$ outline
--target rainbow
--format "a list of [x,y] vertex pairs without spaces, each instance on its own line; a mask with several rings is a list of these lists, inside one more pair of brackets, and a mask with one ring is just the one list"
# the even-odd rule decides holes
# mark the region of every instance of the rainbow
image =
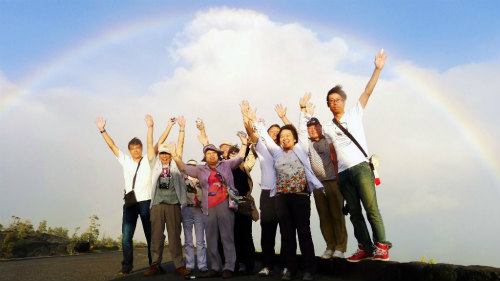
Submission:
[[[79,61],[97,52],[105,46],[133,37],[147,31],[167,26],[173,23],[185,22],[195,15],[184,13],[161,13],[156,15],[144,17],[126,24],[119,24],[103,31],[83,41],[68,49],[55,58],[49,60],[19,83],[20,89],[10,98],[0,104],[0,121],[11,108],[33,93],[47,81],[64,71],[65,67],[73,62]],[[427,100],[435,109],[443,114],[480,158],[482,163],[496,184],[500,187],[500,162],[496,159],[494,154],[483,141],[479,138],[480,134],[470,120],[460,113],[459,108],[451,105],[450,101],[446,99],[447,89],[443,89],[433,78],[416,68],[403,64],[394,67],[396,75],[410,86],[422,93]],[[343,32],[336,28],[335,32],[339,32],[362,50],[377,50],[372,44],[354,36],[355,32]],[[311,21],[314,26],[332,33],[332,27],[325,28],[323,24]]]
[[188,16],[182,13],[174,14],[161,13],[156,15],[144,17],[126,24],[117,24],[117,25],[102,31],[78,43],[74,46],[69,48],[56,57],[51,59],[44,63],[29,75],[25,77],[18,83],[19,87],[15,92],[9,94],[13,96],[0,104],[0,122],[7,112],[26,97],[32,94],[47,81],[64,71],[65,68],[73,62],[80,61],[96,53],[105,46],[128,39],[147,31],[166,26],[173,23],[187,20]]

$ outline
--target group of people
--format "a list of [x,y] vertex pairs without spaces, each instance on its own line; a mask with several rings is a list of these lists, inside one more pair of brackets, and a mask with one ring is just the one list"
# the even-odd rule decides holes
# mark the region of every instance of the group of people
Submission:
[[[312,94],[308,93],[299,99],[300,113],[297,127],[286,117],[286,107],[278,105],[274,108],[284,125],[274,124],[267,128],[247,101],[240,104],[246,134],[239,131],[240,147],[226,141],[217,147],[209,142],[203,121],[198,119],[195,126],[200,130],[198,138],[203,147],[203,164],[192,159],[184,163],[183,152],[186,121],[183,116],[172,118],[157,143],[153,145],[153,118],[146,114],[147,136],[147,160],[143,158],[141,141],[135,137],[128,144],[130,156],[123,153],[115,144],[105,129],[106,121],[102,118],[96,118],[96,126],[124,169],[125,194],[134,193],[137,202],[131,206],[123,205],[122,234],[123,261],[120,273],[130,273],[133,266],[132,240],[138,217],[141,219],[147,241],[150,268],[144,274],[148,276],[160,273],[166,226],[169,251],[177,272],[184,275],[190,274],[197,267],[203,277],[232,277],[235,271],[249,273],[254,271],[255,251],[252,234],[252,220],[258,220],[259,216],[238,212],[238,205],[245,201],[252,202],[253,183],[250,173],[258,158],[261,171],[260,221],[261,229],[262,267],[258,274],[262,277],[273,275],[277,225],[280,225],[281,243],[279,263],[282,280],[290,280],[298,274],[297,249],[297,236],[303,259],[303,280],[312,280],[316,270],[315,253],[310,226],[311,209],[310,195],[313,194],[319,218],[321,231],[327,246],[321,258],[344,258],[347,246],[347,234],[343,212],[348,209],[359,249],[347,261],[356,262],[366,259],[389,261],[390,242],[386,240],[384,224],[377,203],[373,172],[366,154],[367,145],[362,122],[363,112],[387,58],[382,49],[375,57],[373,74],[356,104],[351,108],[345,109],[346,94],[339,84],[328,92],[326,98],[327,106],[333,114],[333,120],[323,125],[314,115],[315,106],[309,102]],[[175,123],[180,127],[177,143],[164,143]],[[184,228],[185,260],[182,256],[181,232]],[[372,231],[372,240],[362,211],[363,207]],[[194,253],[193,226],[196,238],[196,257]]]

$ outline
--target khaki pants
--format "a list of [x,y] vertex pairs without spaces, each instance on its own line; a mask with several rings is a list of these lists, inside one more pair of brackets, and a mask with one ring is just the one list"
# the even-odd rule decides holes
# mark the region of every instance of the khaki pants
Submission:
[[180,235],[181,235],[181,224],[182,218],[180,206],[176,204],[172,205],[168,204],[159,204],[157,205],[153,205],[150,211],[151,229],[152,227],[151,236],[151,243],[152,265],[160,265],[162,260],[162,255],[164,247],[165,238],[164,231],[166,226],[168,237],[168,244],[169,252],[174,263],[175,268],[185,266],[182,255],[182,247]]
[[343,197],[340,191],[336,180],[321,181],[325,189],[325,195],[321,190],[315,189],[313,193],[320,221],[320,229],[327,245],[327,249],[332,250],[337,250],[342,252],[346,252],[347,242],[347,233],[345,225],[345,219],[342,212],[343,202]]

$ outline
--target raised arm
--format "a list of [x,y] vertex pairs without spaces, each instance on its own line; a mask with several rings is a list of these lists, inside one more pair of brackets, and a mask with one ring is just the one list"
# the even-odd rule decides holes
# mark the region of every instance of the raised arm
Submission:
[[242,158],[246,157],[245,156],[248,144],[248,142],[247,137],[243,135],[238,133],[239,134],[237,134],[240,139],[241,143],[241,147],[239,152],[238,155],[239,156]]
[[168,147],[173,159],[175,162],[177,166],[180,171],[184,171],[185,170],[185,166],[182,160],[182,151],[180,151],[181,153],[179,154],[175,143],[173,142],[169,143],[168,142]]
[[359,101],[362,107],[365,108],[369,98],[371,95],[377,83],[380,73],[384,66],[387,58],[387,56],[382,48],[376,56],[375,57],[374,65],[375,63],[375,68],[369,81],[365,88],[364,92],[362,94],[359,99]]
[[249,141],[253,143],[257,143],[259,137],[257,133],[256,133],[254,129],[251,121],[248,116],[248,112],[250,108],[248,101],[244,100],[243,100],[240,105],[244,126],[249,138]]
[[177,117],[177,122],[179,126],[179,133],[177,145],[177,153],[180,157],[182,160],[183,150],[184,141],[185,133],[185,119],[183,115]]
[[205,130],[205,126],[203,121],[201,118],[197,118],[196,122],[196,126],[199,131],[200,129],[200,135],[197,135],[198,140],[199,140],[203,147],[209,144],[208,137]]
[[279,117],[283,122],[286,125],[292,125],[292,124],[288,118],[287,119],[286,114],[287,108],[285,107],[281,104],[277,104],[275,107],[275,110]]
[[304,148],[307,148],[308,143],[308,139],[307,124],[308,119],[307,115],[310,115],[309,118],[313,116],[314,110],[314,105],[308,101],[311,99],[312,94],[310,93],[305,93],[304,96],[299,99],[300,113],[299,117],[298,134],[299,139],[298,140],[300,144],[304,146]]
[[95,121],[95,123],[100,131],[102,136],[109,147],[115,155],[117,157],[119,157],[119,149],[115,144],[113,140],[109,135],[105,129],[106,121],[105,119],[101,117],[97,117]]
[[160,137],[157,143],[155,144],[154,149],[155,157],[158,153],[158,148],[159,144],[163,144],[168,136],[171,130],[171,129],[176,122],[177,120],[176,118],[173,118],[169,119],[169,122],[165,130],[161,136]]
[[148,129],[147,138],[147,152],[148,160],[151,161],[155,158],[156,154],[156,151],[153,145],[153,134],[154,122],[151,115],[147,114],[145,117],[145,121]]

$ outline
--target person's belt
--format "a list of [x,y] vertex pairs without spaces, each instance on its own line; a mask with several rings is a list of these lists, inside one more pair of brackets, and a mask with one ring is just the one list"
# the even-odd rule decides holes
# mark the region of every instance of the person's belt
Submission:
[[198,205],[194,204],[186,204],[186,207],[198,207]]

